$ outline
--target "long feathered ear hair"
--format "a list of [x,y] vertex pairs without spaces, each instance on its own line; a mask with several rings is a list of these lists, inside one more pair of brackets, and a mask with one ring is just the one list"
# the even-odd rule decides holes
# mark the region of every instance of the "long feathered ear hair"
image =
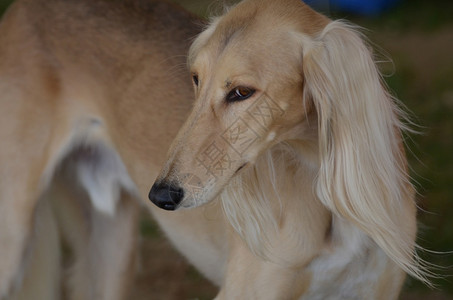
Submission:
[[414,201],[414,189],[409,180],[401,134],[405,127],[400,120],[404,115],[394,99],[388,93],[369,49],[355,28],[341,21],[332,21],[315,37],[303,36],[303,68],[305,83],[305,101],[313,101],[317,110],[320,159],[320,169],[316,184],[316,193],[322,203],[334,213],[350,221],[370,236],[385,252],[394,261],[406,272],[427,283],[424,268],[415,253],[416,217],[416,209]]

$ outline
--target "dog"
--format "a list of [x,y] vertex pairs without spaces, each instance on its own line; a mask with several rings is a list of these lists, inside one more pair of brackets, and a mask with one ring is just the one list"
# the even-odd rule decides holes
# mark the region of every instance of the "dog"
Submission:
[[416,210],[413,187],[410,183],[401,132],[408,129],[408,119],[397,101],[387,91],[373,57],[372,51],[356,28],[342,21],[333,21],[315,12],[298,0],[245,0],[221,17],[214,19],[192,44],[188,58],[196,99],[190,115],[173,142],[164,165],[149,194],[150,200],[164,210],[181,212],[211,203],[222,206],[228,229],[228,240],[222,234],[214,233],[209,236],[222,237],[214,242],[227,248],[227,258],[218,259],[227,264],[217,266],[224,273],[217,299],[397,299],[406,273],[427,283],[425,264],[416,254]]
[[[298,0],[246,0],[215,20],[201,33],[195,17],[169,4],[148,0],[111,1],[101,0],[17,0],[0,22],[0,269],[0,299],[125,299],[134,274],[138,212],[144,203],[177,249],[211,281],[221,287],[217,299],[393,299],[398,295],[406,273],[424,280],[424,270],[415,253],[415,217],[414,190],[409,181],[401,136],[404,125],[398,120],[404,116],[383,86],[369,50],[353,27],[318,14]],[[187,51],[190,71],[183,70]],[[146,203],[147,195],[156,205]],[[192,38],[198,36],[189,49]]]

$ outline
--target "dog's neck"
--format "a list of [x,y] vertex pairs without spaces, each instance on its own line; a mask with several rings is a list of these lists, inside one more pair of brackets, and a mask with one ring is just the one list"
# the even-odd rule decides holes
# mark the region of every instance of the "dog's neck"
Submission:
[[274,146],[259,157],[255,164],[234,178],[221,195],[222,202],[227,216],[231,224],[247,244],[251,251],[258,255],[276,262],[293,265],[305,265],[315,257],[326,242],[325,239],[330,237],[331,216],[328,210],[317,200],[312,187],[317,174],[318,165],[314,165],[312,156],[316,155],[316,146],[309,142],[291,141]]
[[[318,154],[316,142],[293,140],[275,146],[260,156],[256,163],[234,178],[232,183],[227,186],[221,197],[228,218],[236,231],[247,245],[250,251],[266,260],[274,262],[283,266],[300,268],[301,272],[312,278],[306,291],[307,295],[317,295],[321,293],[328,298],[335,289],[321,292],[325,285],[326,278],[339,288],[344,285],[352,288],[343,292],[352,297],[363,296],[360,287],[377,278],[368,275],[373,274],[372,269],[376,267],[376,263],[382,262],[379,272],[384,272],[388,258],[384,254],[367,235],[346,220],[333,214],[317,199],[313,187],[319,167],[315,162]],[[351,273],[344,273],[345,268]]]

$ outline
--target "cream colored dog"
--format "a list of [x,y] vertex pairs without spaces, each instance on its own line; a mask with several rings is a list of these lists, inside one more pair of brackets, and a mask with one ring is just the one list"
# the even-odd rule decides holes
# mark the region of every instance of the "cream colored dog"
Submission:
[[[188,57],[197,100],[193,106],[189,74],[181,69],[191,38],[199,33],[193,17],[168,4],[153,1],[55,0],[19,0],[10,8],[0,25],[0,299],[59,299],[63,293],[71,299],[125,299],[133,268],[138,205],[136,199],[146,199],[152,180],[158,178],[149,195],[154,203],[172,213],[147,204],[174,245],[207,277],[222,288],[217,299],[396,299],[406,272],[418,278],[424,278],[415,254],[415,207],[401,140],[401,113],[384,88],[370,52],[354,29],[340,22],[332,22],[297,0],[246,0],[215,21],[194,41]],[[68,256],[72,264],[61,291],[60,274]],[[61,243],[66,243],[68,251],[61,252]],[[182,210],[208,203],[201,208]],[[165,164],[166,151],[172,144]]]
[[226,242],[221,233],[212,233],[208,236],[221,237],[212,243],[228,249],[228,257],[218,299],[397,299],[406,272],[424,281],[423,267],[414,252],[416,229],[414,190],[409,181],[401,135],[406,126],[399,120],[406,117],[386,90],[370,50],[354,27],[338,21],[332,21],[315,12],[298,0],[270,1],[246,0],[232,9],[224,16],[214,20],[194,42],[190,50],[188,60],[193,79],[196,100],[190,116],[174,140],[165,165],[150,193],[150,199],[158,206],[167,210],[179,210],[197,207],[209,202],[220,202],[233,230]]

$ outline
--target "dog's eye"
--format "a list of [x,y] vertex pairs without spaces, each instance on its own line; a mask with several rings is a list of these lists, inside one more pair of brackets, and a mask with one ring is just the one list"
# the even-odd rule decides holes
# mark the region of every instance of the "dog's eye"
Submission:
[[193,73],[192,77],[193,82],[197,87],[199,83],[198,75],[194,74]]
[[255,90],[251,88],[245,87],[236,87],[236,88],[230,91],[226,97],[226,101],[228,102],[232,102],[241,101],[250,98],[255,92]]

